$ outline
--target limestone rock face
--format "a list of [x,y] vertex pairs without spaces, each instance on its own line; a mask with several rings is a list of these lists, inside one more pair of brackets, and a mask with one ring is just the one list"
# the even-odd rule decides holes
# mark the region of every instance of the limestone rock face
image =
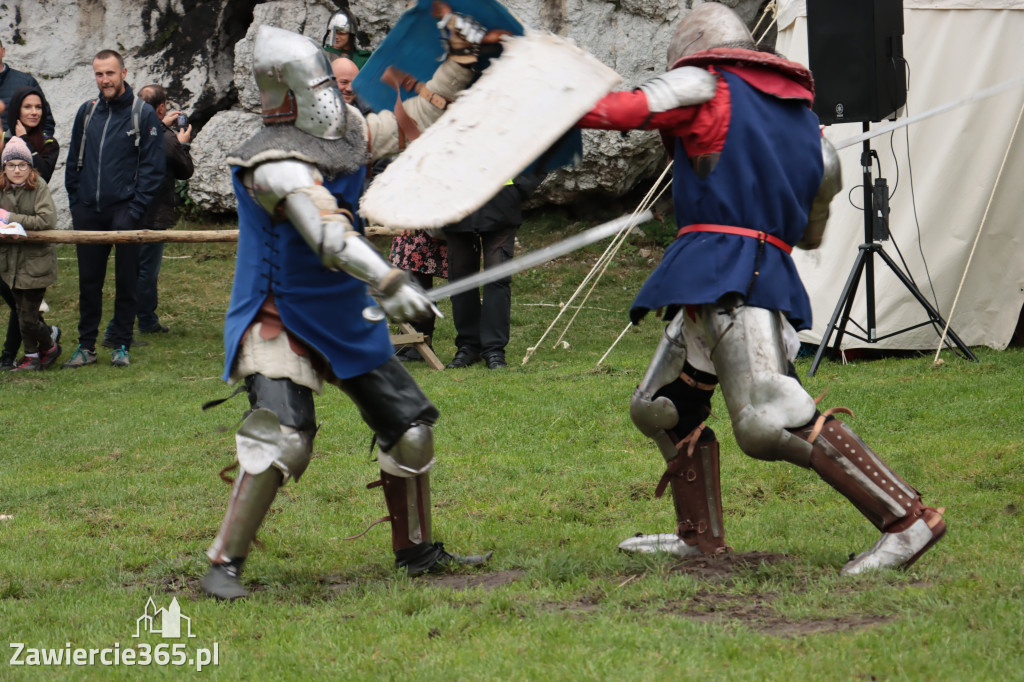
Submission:
[[229,110],[218,114],[208,122],[192,147],[191,151],[195,169],[194,178],[201,178],[201,182],[189,182],[189,197],[205,210],[215,213],[232,213],[236,208],[230,169],[224,159],[262,128],[262,120],[260,114],[239,110]]
[[[57,122],[55,137],[62,145],[61,162],[50,184],[60,208],[62,227],[70,226],[62,174],[74,117],[81,104],[97,94],[91,66],[93,54],[103,49],[116,49],[125,57],[128,83],[136,89],[153,82],[167,86],[171,107],[186,110],[194,127],[192,152],[197,168],[190,185],[190,198],[205,211],[231,213],[235,207],[225,155],[259,128],[259,95],[251,72],[252,40],[259,25],[268,24],[299,32],[321,42],[328,17],[340,6],[348,6],[358,19],[362,46],[375,47],[396,22],[406,3],[393,0],[282,0],[217,0],[199,3],[182,0],[87,0],[75,3],[46,0],[7,0],[0,22],[0,36],[7,51],[5,63],[35,76],[41,83]],[[525,25],[568,37],[620,73],[629,89],[664,70],[666,47],[676,24],[699,0],[507,0],[506,5]],[[570,203],[595,194],[618,196],[661,172],[667,160],[656,133],[638,132],[626,134],[585,131],[584,159],[578,167],[550,174],[534,202]],[[768,0],[726,0],[753,28]],[[773,46],[775,37],[771,29],[764,41]]]

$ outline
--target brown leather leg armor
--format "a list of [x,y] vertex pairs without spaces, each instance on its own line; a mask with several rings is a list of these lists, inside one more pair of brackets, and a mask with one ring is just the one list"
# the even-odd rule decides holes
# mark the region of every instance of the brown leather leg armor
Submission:
[[432,543],[429,473],[425,473],[409,478],[398,477],[381,471],[381,482],[391,523],[393,550],[397,551],[423,543]]
[[687,545],[696,546],[705,554],[716,554],[731,551],[725,542],[720,479],[719,446],[717,440],[697,441],[700,433],[699,428],[684,439],[679,439],[671,429],[665,432],[675,445],[679,454],[667,462],[667,467],[656,489],[655,496],[661,498],[666,487],[670,485],[677,522],[677,534]]
[[813,447],[809,466],[825,481],[854,504],[868,520],[880,530],[887,532],[900,532],[923,515],[926,509],[917,491],[899,477],[844,423],[826,414],[820,416],[813,424],[792,431],[811,443]]

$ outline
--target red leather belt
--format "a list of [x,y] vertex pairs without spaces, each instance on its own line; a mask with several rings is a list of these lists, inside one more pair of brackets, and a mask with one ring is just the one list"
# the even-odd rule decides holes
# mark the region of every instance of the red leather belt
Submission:
[[792,252],[793,247],[780,239],[764,232],[752,229],[726,225],[704,224],[695,224],[682,227],[677,234],[677,238],[685,234],[697,232],[708,232],[738,235],[757,239],[761,241],[769,243],[788,254]]

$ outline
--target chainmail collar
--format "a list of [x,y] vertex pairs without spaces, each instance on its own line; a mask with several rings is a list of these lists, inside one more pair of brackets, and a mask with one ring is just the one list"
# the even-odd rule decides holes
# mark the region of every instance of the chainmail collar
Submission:
[[249,168],[271,161],[290,159],[298,160],[315,165],[324,177],[329,180],[356,172],[361,167],[369,163],[370,157],[362,126],[352,119],[350,113],[350,123],[345,136],[337,140],[327,140],[310,135],[290,125],[280,125],[266,126],[229,155],[226,160],[228,164]]

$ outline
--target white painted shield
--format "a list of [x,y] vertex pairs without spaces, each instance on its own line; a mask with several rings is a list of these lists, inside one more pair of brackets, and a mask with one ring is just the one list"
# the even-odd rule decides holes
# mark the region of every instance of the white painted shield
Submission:
[[502,55],[486,69],[480,79],[451,105],[446,113],[417,139],[373,181],[361,201],[360,210],[372,223],[393,229],[427,229],[453,224],[481,207],[507,183],[540,156],[622,80],[617,73],[569,41],[549,33],[529,31],[522,37],[504,37]]

